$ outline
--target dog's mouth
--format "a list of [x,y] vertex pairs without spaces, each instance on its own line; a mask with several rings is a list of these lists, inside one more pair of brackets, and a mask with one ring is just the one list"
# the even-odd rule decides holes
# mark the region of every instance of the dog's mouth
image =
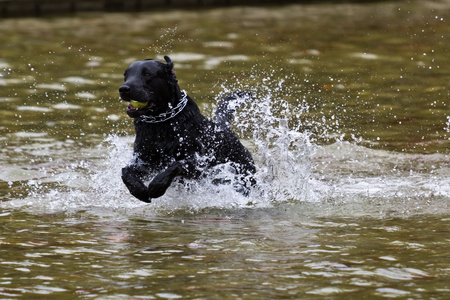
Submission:
[[146,101],[148,102],[143,102],[134,100],[130,100],[130,104],[131,108],[140,109],[141,109],[145,108],[148,104],[150,102]]
[[127,113],[130,117],[135,118],[140,116],[146,112],[152,111],[154,106],[154,104],[148,101],[146,102],[139,101],[133,100],[128,101],[130,102],[127,108]]

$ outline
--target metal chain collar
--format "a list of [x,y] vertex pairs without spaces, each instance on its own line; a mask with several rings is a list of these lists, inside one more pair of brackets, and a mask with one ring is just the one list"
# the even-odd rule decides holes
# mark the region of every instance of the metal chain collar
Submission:
[[160,114],[156,116],[150,116],[144,115],[140,116],[140,121],[147,123],[157,123],[164,122],[174,117],[182,111],[186,105],[188,100],[187,95],[187,94],[183,89],[182,92],[182,97],[180,101],[177,106],[173,108],[166,112]]

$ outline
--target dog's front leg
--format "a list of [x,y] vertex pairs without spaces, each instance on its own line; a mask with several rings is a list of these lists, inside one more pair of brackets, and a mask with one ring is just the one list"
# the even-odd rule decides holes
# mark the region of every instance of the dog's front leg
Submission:
[[163,195],[172,182],[176,176],[190,177],[194,177],[198,176],[199,171],[195,168],[197,164],[195,160],[186,160],[179,162],[175,162],[162,172],[153,178],[148,187],[149,197],[152,198],[157,198]]
[[132,195],[144,202],[149,203],[151,202],[151,198],[149,197],[149,193],[148,189],[142,181],[143,173],[141,170],[134,165],[130,165],[122,168],[122,179],[125,184]]
[[181,175],[184,171],[183,165],[179,162],[175,162],[175,163],[171,165],[166,169],[153,178],[148,187],[148,194],[150,198],[157,198],[162,196],[170,185],[176,176]]

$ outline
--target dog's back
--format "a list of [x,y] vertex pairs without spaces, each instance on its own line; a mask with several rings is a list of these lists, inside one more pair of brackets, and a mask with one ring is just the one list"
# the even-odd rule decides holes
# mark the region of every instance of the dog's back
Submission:
[[215,121],[220,127],[224,126],[229,127],[233,116],[237,108],[247,101],[251,100],[251,93],[242,91],[235,93],[231,93],[225,96],[225,98],[221,100],[216,111],[215,116]]

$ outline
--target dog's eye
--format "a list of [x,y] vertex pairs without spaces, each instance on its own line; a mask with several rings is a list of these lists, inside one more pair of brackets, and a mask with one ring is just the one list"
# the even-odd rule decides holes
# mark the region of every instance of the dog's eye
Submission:
[[144,75],[146,78],[150,78],[151,76],[149,73],[145,73]]

